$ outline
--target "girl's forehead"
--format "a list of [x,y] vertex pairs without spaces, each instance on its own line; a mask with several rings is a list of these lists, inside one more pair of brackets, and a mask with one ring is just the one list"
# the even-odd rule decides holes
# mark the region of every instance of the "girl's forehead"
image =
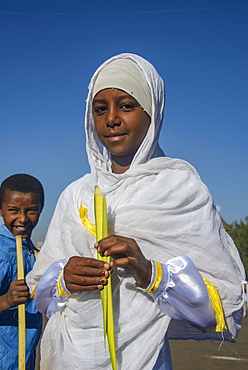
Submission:
[[136,99],[129,94],[123,90],[117,88],[111,87],[112,88],[107,88],[100,91],[94,96],[93,101],[94,101],[102,97],[114,98],[115,97],[121,97],[125,98]]

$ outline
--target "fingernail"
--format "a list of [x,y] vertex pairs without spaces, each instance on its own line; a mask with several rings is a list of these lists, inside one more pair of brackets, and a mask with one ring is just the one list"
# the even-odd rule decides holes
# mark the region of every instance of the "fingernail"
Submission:
[[108,270],[110,267],[111,266],[107,263],[105,263],[104,266],[104,268]]
[[103,285],[105,283],[105,279],[100,279],[100,281]]

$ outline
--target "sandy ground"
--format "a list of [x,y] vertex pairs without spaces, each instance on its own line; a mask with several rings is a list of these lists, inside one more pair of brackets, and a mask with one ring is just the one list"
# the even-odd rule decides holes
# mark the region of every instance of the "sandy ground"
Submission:
[[243,318],[242,327],[236,343],[225,342],[221,347],[219,342],[202,341],[202,342],[190,340],[180,341],[170,341],[171,352],[172,354],[173,370],[234,370],[248,370],[248,318]]

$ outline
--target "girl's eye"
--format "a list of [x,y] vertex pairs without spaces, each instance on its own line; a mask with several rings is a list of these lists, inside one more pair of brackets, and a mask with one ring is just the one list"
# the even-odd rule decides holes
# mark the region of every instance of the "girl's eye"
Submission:
[[121,105],[121,109],[128,110],[133,110],[135,106],[133,104],[125,103]]
[[107,109],[107,108],[103,106],[99,106],[94,108],[94,113],[99,114],[103,114]]

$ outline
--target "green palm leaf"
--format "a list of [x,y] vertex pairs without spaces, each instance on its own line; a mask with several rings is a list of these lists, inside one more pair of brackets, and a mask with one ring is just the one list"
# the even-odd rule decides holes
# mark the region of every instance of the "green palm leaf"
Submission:
[[[116,347],[115,343],[114,326],[114,320],[112,298],[112,287],[111,274],[108,279],[108,283],[100,292],[102,303],[103,312],[104,334],[105,340],[107,336],[110,355],[113,370],[117,370]],[[99,187],[95,187],[94,202],[95,219],[96,229],[96,240],[98,241],[103,238],[108,236],[107,208],[106,201],[106,196],[101,194]],[[102,260],[109,263],[110,261],[110,257],[105,257],[98,253],[98,259]]]

